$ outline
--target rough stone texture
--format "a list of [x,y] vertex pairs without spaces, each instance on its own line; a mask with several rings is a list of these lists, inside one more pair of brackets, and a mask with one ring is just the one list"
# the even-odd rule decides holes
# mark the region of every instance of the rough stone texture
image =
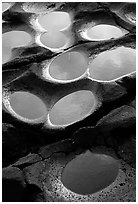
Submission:
[[99,121],[98,122],[96,126],[100,129],[102,129],[103,132],[109,132],[113,129],[117,128],[118,127],[124,127],[128,128],[127,127],[135,124],[136,118],[136,112],[134,108],[133,107],[125,106],[127,105],[120,107],[112,111],[107,115],[105,116]]
[[[66,49],[56,52],[40,46],[34,43],[28,46],[14,49],[13,54],[14,58],[3,65],[3,136],[2,134],[3,142],[3,175],[3,201],[36,202],[74,201],[109,202],[128,202],[134,202],[136,197],[135,186],[135,158],[136,152],[135,148],[136,132],[135,127],[136,115],[135,111],[136,105],[136,73],[132,73],[127,76],[122,77],[114,82],[105,83],[86,78],[69,83],[61,84],[51,80],[44,79],[42,71],[54,57],[65,52],[77,50],[84,51],[90,60],[96,55],[102,52],[121,46],[136,48],[135,3],[129,3],[119,2],[109,3],[102,2],[80,3],[74,2],[68,3],[44,2],[40,3],[28,2],[17,2],[8,10],[2,14],[3,20],[7,20],[3,24],[3,32],[7,32],[13,30],[23,30],[28,32],[33,36],[34,42],[36,34],[40,31],[34,24],[35,17],[43,12],[51,12],[55,10],[69,12],[73,20],[72,26],[70,30],[72,33],[72,43]],[[45,120],[32,124],[25,120],[21,121],[18,116],[10,113],[10,109],[6,106],[9,94],[18,91],[28,91],[43,99],[43,101],[48,107],[53,106],[56,100],[68,94],[82,89],[91,90],[97,97],[98,105],[94,113],[83,120],[64,128],[55,129],[47,124]],[[61,177],[62,171],[66,164],[77,155],[88,149],[97,152],[108,154],[116,158],[120,161],[120,172],[115,182],[108,187],[93,195],[85,196],[77,195],[65,189],[61,182]],[[91,20],[97,24],[104,23],[119,26],[130,32],[122,38],[96,42],[84,39],[81,35],[82,32]],[[130,19],[125,18],[127,13],[132,15]],[[32,20],[32,25],[29,21]]]
[[37,186],[42,189],[42,185],[43,177],[42,172],[45,171],[46,171],[46,167],[44,162],[43,161],[39,161],[41,162],[38,162],[30,166],[24,168],[23,171],[26,178],[27,183],[36,185]]
[[[120,164],[120,168],[119,173],[114,183],[113,183],[108,187],[94,194],[84,196],[76,194],[66,189],[62,184],[61,180],[61,176],[63,169],[69,161],[70,161],[77,155],[75,154],[79,154],[85,150],[83,150],[80,152],[74,151],[67,155],[63,153],[55,153],[50,156],[49,159],[44,160],[43,162],[39,162],[34,165],[24,168],[24,172],[26,176],[28,184],[37,184],[44,192],[47,201],[49,202],[58,201],[56,202],[63,201],[71,201],[79,202],[78,201],[84,202],[87,201],[93,202],[97,201],[98,202],[105,202],[109,201],[112,202],[117,200],[121,202],[130,200],[128,201],[134,202],[135,200],[135,170],[126,163],[123,160],[119,159]],[[112,148],[108,148],[104,146],[100,146],[102,147],[91,147],[91,151],[95,153],[103,153],[111,156],[117,158],[116,154],[113,150]],[[133,193],[133,198],[132,196]]]
[[10,166],[6,168],[3,168],[2,175],[2,201],[5,202],[21,202],[23,198],[24,190],[26,185],[25,183],[25,179],[22,171],[19,169],[15,167]]
[[27,156],[21,158],[16,162],[12,165],[16,166],[20,168],[25,168],[23,167],[28,166],[32,164],[42,160],[42,158],[37,154],[30,154],[32,153],[28,154]]
[[131,135],[131,137],[126,140],[124,144],[123,144],[118,147],[118,151],[117,152],[120,157],[121,158],[125,161],[131,166],[134,168],[136,168],[136,135]]

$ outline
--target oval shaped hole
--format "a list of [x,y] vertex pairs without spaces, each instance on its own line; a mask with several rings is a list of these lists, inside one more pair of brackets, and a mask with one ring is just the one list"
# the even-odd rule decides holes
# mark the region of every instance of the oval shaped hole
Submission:
[[60,31],[61,30],[65,28],[71,24],[71,22],[69,14],[65,12],[52,12],[50,13],[45,15],[38,18],[38,21],[43,28],[49,31],[50,30]]
[[57,49],[55,48],[60,48],[64,46],[65,46],[65,43],[66,45],[68,39],[64,34],[60,32],[56,32],[50,31],[50,32],[42,34],[40,38],[41,43],[45,46],[50,47],[48,48],[53,48]]
[[2,12],[3,12],[9,9],[11,5],[8,3],[2,3]]
[[10,98],[10,103],[13,110],[19,115],[25,118],[30,119],[36,119],[42,117],[45,113],[46,115],[46,108],[43,102],[36,96],[30,93],[26,92],[16,92],[12,94]]
[[71,80],[79,77],[83,74],[84,74],[86,70],[88,65],[88,61],[84,55],[78,52],[68,52],[56,58],[51,64],[49,68],[49,72],[52,77],[59,80]]
[[64,186],[70,190],[76,193],[83,195],[91,194],[101,190],[110,185],[116,178],[118,174],[119,168],[119,162],[112,157],[104,154],[98,154],[92,153],[88,150],[87,152],[78,156],[74,159],[68,163],[63,171],[62,177],[61,179]]
[[64,97],[55,104],[50,113],[50,120],[52,124],[57,125],[65,125],[73,123],[82,119],[88,115],[93,109],[94,111],[95,103],[95,98],[92,92],[88,91],[84,90],[86,91],[78,91],[74,93],[68,95]]
[[100,54],[93,60],[89,66],[90,74],[90,76],[94,79],[104,81],[108,81],[113,80],[122,76],[130,73],[135,71],[136,69],[136,53],[135,49],[123,47],[119,47],[114,50],[104,52]]
[[98,25],[91,28],[87,30],[87,33],[86,33],[88,37],[92,40],[107,40],[113,38],[118,38],[122,36],[123,34],[123,32],[118,27],[111,25],[101,24],[103,25]]
[[12,31],[10,32],[4,33],[2,36],[2,62],[4,63],[8,61],[11,57],[11,52],[12,48],[17,47],[28,45],[31,40],[31,36],[27,33],[23,31]]

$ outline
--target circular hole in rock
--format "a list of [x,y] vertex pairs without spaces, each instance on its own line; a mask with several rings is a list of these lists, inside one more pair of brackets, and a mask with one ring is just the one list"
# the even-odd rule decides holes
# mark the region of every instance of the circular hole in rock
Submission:
[[52,32],[54,31],[50,31],[41,35],[40,40],[43,45],[48,47],[51,48],[55,48],[53,49],[64,47],[67,42],[68,38],[63,33],[56,31]]
[[129,48],[122,46],[110,51],[107,51],[100,54],[90,63],[89,68],[90,72],[90,76],[94,79],[104,81],[108,81],[113,80],[122,76],[130,73],[135,71],[136,69],[136,53],[135,49]]
[[112,25],[100,24],[102,25],[98,25],[91,28],[87,30],[87,33],[86,33],[88,37],[92,40],[107,40],[113,38],[118,38],[122,36],[123,34],[123,32],[117,27]]
[[98,154],[92,153],[88,150],[87,152],[78,156],[67,164],[63,171],[61,180],[62,180],[63,185],[70,190],[76,193],[83,195],[91,194],[101,190],[110,185],[116,178],[118,174],[119,168],[119,163],[117,160],[110,156],[103,154]]
[[31,40],[31,36],[27,33],[23,31],[13,31],[5,33],[2,36],[2,63],[6,63],[11,57],[11,49],[15,47],[18,47],[28,45]]
[[3,12],[9,9],[11,5],[8,3],[2,3],[2,12]]
[[49,117],[50,115],[50,120],[52,124],[57,125],[65,125],[73,123],[82,119],[88,115],[93,109],[94,111],[95,103],[95,98],[91,91],[81,90],[83,91],[78,91],[74,93],[68,95],[59,100],[54,106],[51,111]]
[[84,55],[78,52],[68,52],[56,58],[51,64],[49,68],[49,72],[52,77],[59,80],[71,80],[79,77],[83,74],[84,74],[86,70],[88,65],[88,61]]
[[45,15],[38,18],[38,21],[43,28],[49,31],[50,30],[60,31],[61,30],[65,28],[70,25],[71,22],[69,14],[65,12],[52,12],[50,13]]
[[10,103],[13,110],[19,115],[25,118],[30,119],[36,119],[42,117],[45,113],[46,115],[46,108],[43,102],[36,96],[30,93],[26,92],[14,92],[10,97]]

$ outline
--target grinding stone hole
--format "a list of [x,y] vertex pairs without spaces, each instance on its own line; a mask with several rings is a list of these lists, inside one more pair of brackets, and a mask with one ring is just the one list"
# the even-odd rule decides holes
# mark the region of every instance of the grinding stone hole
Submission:
[[68,52],[64,54],[63,54],[55,59],[51,64],[49,68],[49,72],[52,77],[59,80],[71,80],[79,77],[83,74],[84,74],[86,70],[88,65],[88,61],[86,57],[81,53],[77,52]]
[[57,31],[50,31],[46,33],[45,33],[40,36],[40,40],[43,45],[49,48],[58,49],[63,47],[67,44],[68,40],[67,36],[61,32]]
[[106,51],[98,55],[89,65],[89,67],[90,77],[97,80],[103,81],[107,81],[114,80],[125,75],[130,74],[130,73],[135,71],[136,69],[136,50],[131,48],[129,48],[122,46],[110,51]]
[[91,91],[81,90],[83,91],[78,91],[68,95],[59,100],[54,106],[51,111],[49,116],[50,118],[51,123],[55,125],[67,125],[78,121],[84,118],[89,115],[89,114],[95,110],[96,102],[95,98]]
[[26,92],[19,91],[21,92],[16,92],[11,95],[10,98],[10,103],[13,110],[19,115],[25,118],[30,119],[36,119],[42,117],[45,113],[46,115],[46,107],[42,101],[36,96],[30,93]]
[[31,40],[31,36],[27,32],[21,31],[12,31],[10,32],[4,33],[2,36],[2,63],[6,63],[9,59],[10,61],[11,56],[11,52],[12,48],[23,46],[25,46],[29,44]]
[[9,9],[11,5],[8,3],[2,3],[2,12],[3,12]]
[[113,38],[118,38],[122,36],[123,34],[122,30],[115,26],[111,25],[101,24],[102,25],[97,25],[87,30],[86,34],[89,39],[94,40],[107,40]]
[[61,180],[64,186],[68,189],[78,194],[85,195],[91,194],[101,190],[112,184],[116,178],[118,174],[119,168],[119,163],[117,160],[110,156],[103,154],[96,154],[89,151],[86,152],[78,156],[71,161],[67,164],[63,171]]
[[39,24],[45,29],[49,31],[59,31],[64,29],[70,25],[71,23],[70,17],[68,13],[64,12],[51,12],[51,13],[44,15],[40,16],[38,19]]

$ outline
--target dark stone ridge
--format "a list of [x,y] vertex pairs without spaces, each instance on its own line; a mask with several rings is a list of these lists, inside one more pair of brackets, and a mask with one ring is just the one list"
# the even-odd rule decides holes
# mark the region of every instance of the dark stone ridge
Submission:
[[23,168],[21,169],[25,168],[25,167],[37,162],[41,161],[43,159],[37,154],[31,153],[33,154],[30,153],[26,156],[21,158],[16,162],[12,165],[15,166],[16,166],[20,168],[20,169]]
[[45,162],[41,161],[39,162],[38,162],[29,166],[24,168],[23,171],[24,174],[26,178],[26,182],[29,184],[33,184],[40,188],[42,190],[43,190],[43,186],[42,185],[44,177],[43,179],[43,173],[45,170],[45,173],[47,168]]
[[117,152],[120,158],[121,158],[125,161],[131,166],[134,168],[136,168],[136,135],[132,135],[124,142],[126,143],[121,144],[118,148]]
[[25,187],[26,187],[25,180],[23,173],[21,170],[15,167],[10,166],[6,168],[3,168],[2,175],[2,201],[5,202],[20,202],[22,201]]
[[42,202],[46,201],[43,191],[37,186],[32,184],[29,185],[28,184],[24,192],[24,196],[22,201],[25,202]]
[[118,108],[112,111],[107,115],[105,116],[100,120],[98,122],[96,126],[99,129],[103,132],[103,134],[105,133],[106,134],[110,133],[110,131],[118,127],[126,127],[126,128],[135,124],[136,118],[136,113],[135,108],[125,105],[123,106]]

